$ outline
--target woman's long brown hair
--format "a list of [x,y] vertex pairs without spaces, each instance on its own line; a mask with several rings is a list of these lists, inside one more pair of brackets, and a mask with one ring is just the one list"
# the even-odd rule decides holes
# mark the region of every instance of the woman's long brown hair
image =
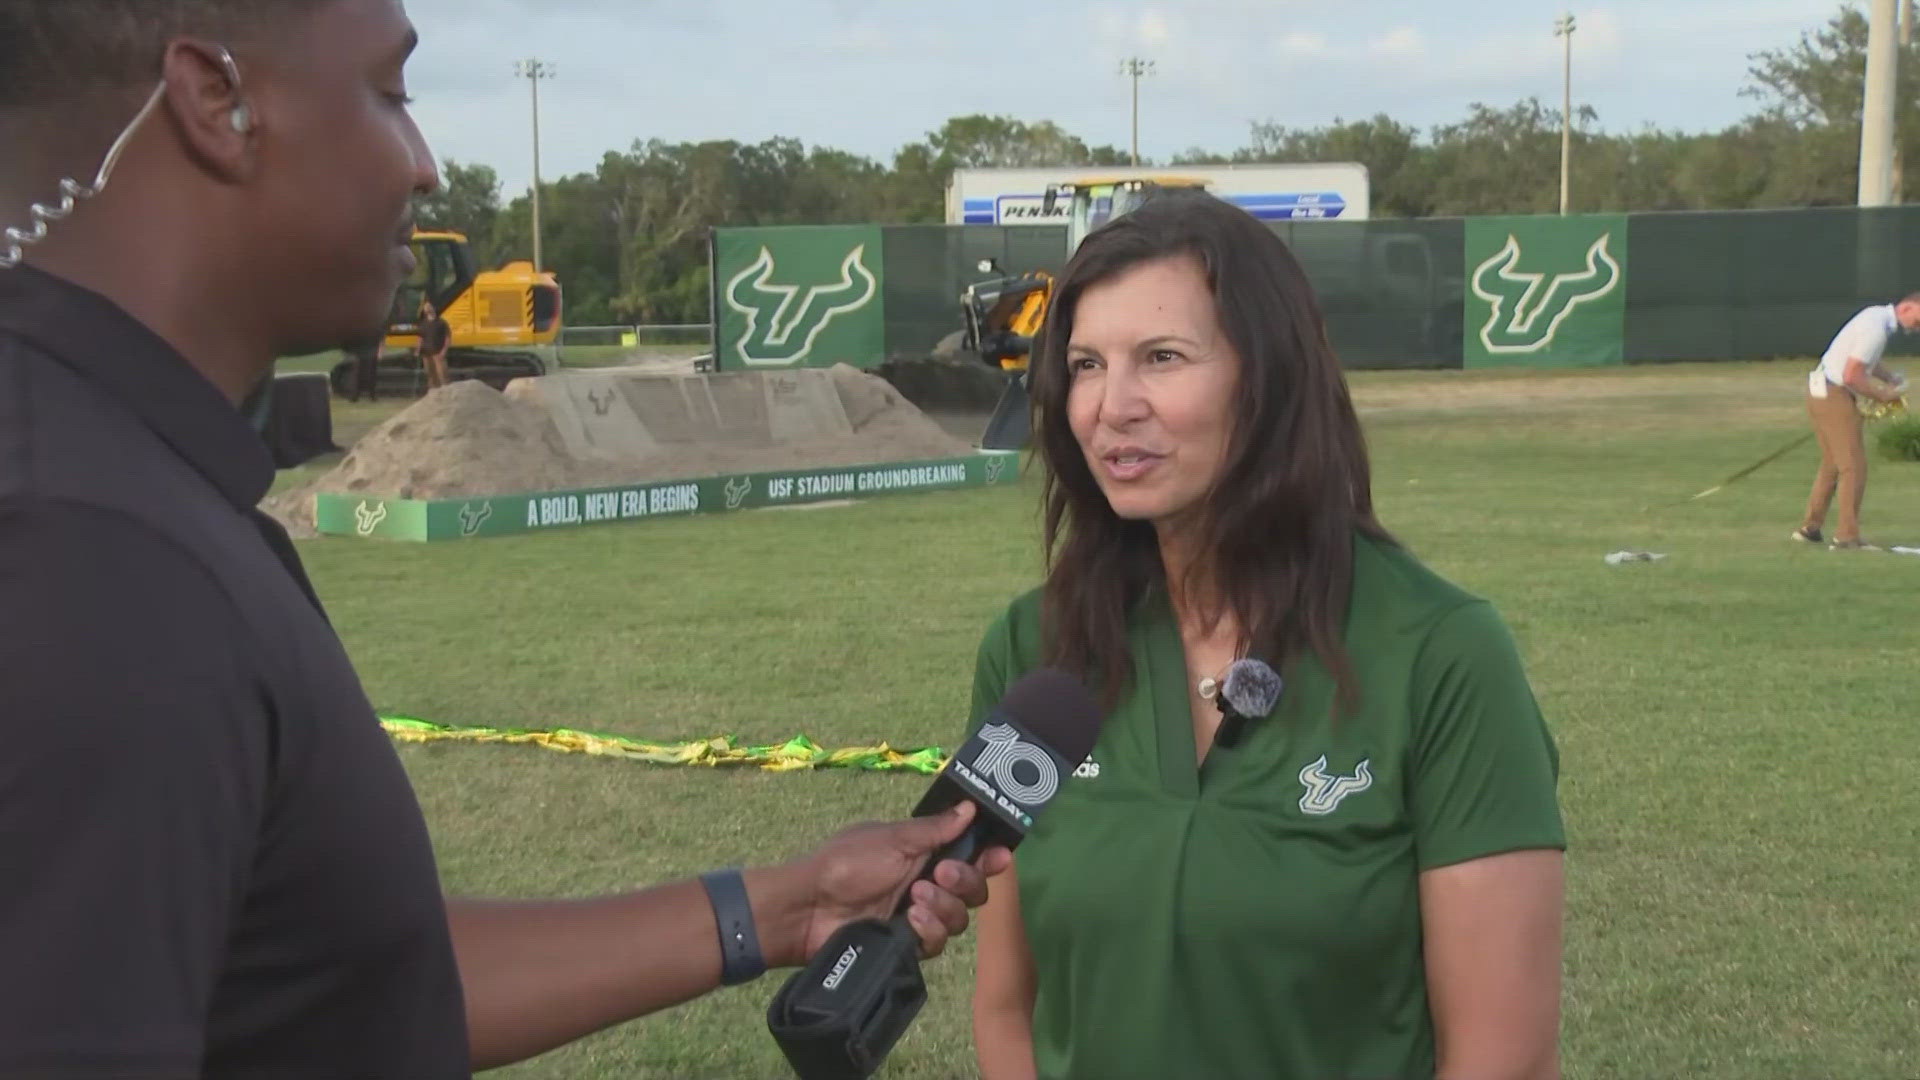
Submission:
[[[1309,650],[1337,680],[1341,712],[1358,701],[1344,642],[1355,532],[1392,543],[1372,511],[1368,450],[1339,365],[1326,337],[1320,307],[1303,270],[1281,239],[1248,213],[1201,191],[1169,189],[1087,237],[1057,281],[1048,318],[1035,345],[1030,375],[1035,445],[1042,465],[1048,574],[1043,591],[1043,651],[1047,659],[1096,686],[1109,709],[1120,700],[1133,673],[1128,650],[1128,615],[1151,588],[1165,584],[1209,623],[1229,614],[1247,637],[1248,652],[1287,676]],[[1166,582],[1153,525],[1114,514],[1067,422],[1068,354],[1077,303],[1086,289],[1146,261],[1184,255],[1196,257],[1204,267],[1221,325],[1242,362],[1226,464],[1193,520],[1195,564],[1182,581]]]

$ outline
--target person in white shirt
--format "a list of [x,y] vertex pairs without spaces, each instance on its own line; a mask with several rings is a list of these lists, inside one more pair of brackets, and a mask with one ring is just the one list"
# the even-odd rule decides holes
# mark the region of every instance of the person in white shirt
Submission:
[[1810,543],[1822,542],[1822,529],[1836,490],[1840,495],[1839,520],[1832,545],[1835,550],[1873,547],[1860,538],[1859,516],[1867,478],[1860,396],[1887,403],[1899,400],[1905,394],[1906,379],[1887,369],[1882,362],[1889,338],[1897,330],[1920,331],[1920,291],[1894,303],[1863,308],[1837,333],[1818,365],[1808,376],[1808,410],[1821,451],[1821,460],[1802,524],[1791,538]]

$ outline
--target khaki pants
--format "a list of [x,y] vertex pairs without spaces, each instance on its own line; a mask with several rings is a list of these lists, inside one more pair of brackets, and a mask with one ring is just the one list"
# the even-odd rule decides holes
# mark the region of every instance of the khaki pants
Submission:
[[1837,488],[1840,500],[1838,525],[1832,539],[1838,541],[1859,540],[1859,516],[1865,488],[1867,466],[1864,445],[1864,422],[1851,391],[1829,384],[1826,398],[1807,397],[1809,414],[1821,451],[1821,462],[1811,492],[1803,525],[1809,529],[1823,526]]

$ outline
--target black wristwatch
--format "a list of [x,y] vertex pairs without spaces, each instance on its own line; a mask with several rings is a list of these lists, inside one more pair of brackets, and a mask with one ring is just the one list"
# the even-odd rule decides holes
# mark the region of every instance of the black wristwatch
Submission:
[[722,985],[731,986],[751,981],[765,972],[766,966],[761,950],[743,877],[738,866],[703,874],[700,879],[710,899],[718,926],[722,958]]

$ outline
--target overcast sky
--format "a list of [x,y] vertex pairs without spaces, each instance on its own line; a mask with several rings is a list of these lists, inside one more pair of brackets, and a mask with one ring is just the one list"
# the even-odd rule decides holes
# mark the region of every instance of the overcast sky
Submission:
[[[1226,152],[1243,145],[1254,120],[1308,126],[1384,113],[1423,129],[1463,117],[1472,101],[1503,107],[1533,94],[1557,108],[1561,92],[1561,44],[1551,30],[1561,6],[1551,0],[763,0],[407,0],[424,41],[408,71],[418,119],[440,158],[493,165],[509,198],[523,191],[532,176],[529,83],[514,76],[514,60],[534,55],[554,65],[558,77],[541,85],[542,177],[591,170],[603,154],[655,136],[670,141],[792,137],[889,161],[894,150],[958,115],[978,112],[1054,121],[1089,142],[1128,146],[1130,82],[1117,71],[1125,56],[1151,58],[1157,69],[1140,86],[1141,153],[1161,160],[1194,146]],[[1756,106],[1740,95],[1753,51],[1786,47],[1846,5],[1838,0],[1574,0],[1574,99],[1597,109],[1603,129],[1714,129],[1736,120]]]

